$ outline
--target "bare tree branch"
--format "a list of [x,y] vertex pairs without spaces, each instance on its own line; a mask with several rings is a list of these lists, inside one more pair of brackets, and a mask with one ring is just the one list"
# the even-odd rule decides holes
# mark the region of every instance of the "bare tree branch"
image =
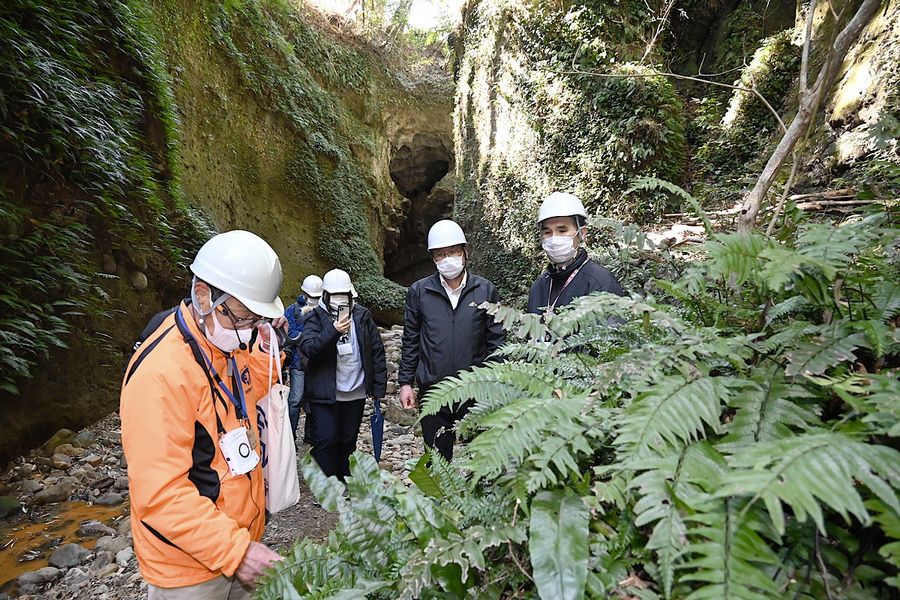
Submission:
[[804,37],[799,80],[799,94],[800,102],[802,102],[808,92],[808,67],[810,46],[812,35],[812,29],[816,6],[816,0],[810,0],[804,32]]
[[644,62],[649,56],[658,38],[665,29],[668,24],[671,11],[675,3],[675,0],[668,0],[665,6],[659,22],[653,35],[647,45],[644,53],[639,64],[643,64]]
[[792,156],[792,167],[781,196],[773,214],[767,229],[766,234],[771,236],[774,231],[778,218],[782,211],[787,199],[795,178],[800,160],[799,153],[795,150]]
[[863,29],[872,19],[881,4],[881,0],[863,0],[856,13],[836,38],[825,59],[814,84],[807,95],[800,102],[797,114],[773,152],[753,188],[744,199],[738,224],[738,230],[745,231],[755,228],[757,214],[782,165],[793,152],[795,145],[806,133],[814,118],[815,111],[834,82],[845,57],[851,46],[857,40]]

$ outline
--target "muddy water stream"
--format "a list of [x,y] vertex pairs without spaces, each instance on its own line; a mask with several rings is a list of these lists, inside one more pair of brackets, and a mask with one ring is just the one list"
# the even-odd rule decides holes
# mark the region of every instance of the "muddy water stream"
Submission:
[[0,591],[9,592],[15,584],[16,578],[21,574],[48,566],[48,561],[55,548],[62,544],[74,542],[90,549],[95,546],[96,537],[80,537],[77,532],[83,522],[90,521],[99,521],[115,529],[126,511],[126,506],[109,507],[89,504],[82,502],[62,502],[36,511],[13,522],[0,525]]

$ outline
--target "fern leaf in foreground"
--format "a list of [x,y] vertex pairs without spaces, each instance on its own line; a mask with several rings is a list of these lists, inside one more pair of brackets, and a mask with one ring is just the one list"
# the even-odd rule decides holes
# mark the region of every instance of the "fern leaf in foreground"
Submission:
[[665,444],[676,446],[702,438],[705,424],[713,431],[719,431],[722,406],[726,404],[737,382],[727,377],[713,377],[706,375],[690,378],[680,375],[671,375],[649,385],[645,389],[641,389],[620,418],[619,434],[615,442],[620,448],[620,456],[627,461],[641,458],[649,455],[653,449]]
[[688,531],[691,541],[685,551],[693,558],[682,567],[689,570],[681,580],[702,582],[703,586],[686,596],[688,600],[767,600],[783,596],[767,569],[779,564],[778,558],[759,532],[764,527],[750,517],[743,517],[735,507],[733,501],[726,497],[704,511],[685,519],[693,525]]
[[856,485],[857,481],[866,486],[887,505],[900,513],[900,502],[894,489],[900,486],[900,452],[888,447],[857,441],[839,433],[824,432],[804,434],[787,439],[750,446],[734,456],[731,463],[733,468],[724,478],[719,496],[752,496],[749,506],[759,499],[763,500],[774,525],[779,533],[785,532],[785,518],[781,503],[787,504],[801,523],[811,517],[821,532],[825,534],[825,522],[821,504],[826,505],[840,514],[848,521],[851,514],[867,525],[871,520]]

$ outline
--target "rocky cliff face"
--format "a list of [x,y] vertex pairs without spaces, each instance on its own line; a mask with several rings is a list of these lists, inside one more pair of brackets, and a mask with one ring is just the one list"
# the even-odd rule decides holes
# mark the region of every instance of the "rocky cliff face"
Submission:
[[[1,333],[7,340],[0,402],[9,423],[0,442],[0,461],[42,440],[61,427],[77,428],[115,408],[121,374],[133,341],[151,315],[182,298],[189,282],[187,265],[198,246],[217,230],[246,228],[268,239],[281,257],[285,272],[284,301],[292,301],[304,276],[338,266],[351,272],[363,300],[383,322],[397,321],[407,278],[406,267],[391,267],[392,280],[384,277],[385,254],[402,255],[423,244],[417,237],[430,218],[451,211],[452,193],[429,200],[434,186],[453,166],[450,81],[438,73],[420,84],[394,55],[376,50],[300,4],[263,0],[224,2],[15,0],[10,11],[0,11],[3,95],[0,99],[0,195],[3,217],[4,272],[14,291],[3,307]],[[15,331],[34,331],[32,341]]]
[[[649,72],[646,67],[626,62],[639,59],[643,50],[635,33],[640,14],[599,1],[577,2],[569,10],[552,3],[527,3],[510,0],[478,0],[467,3],[457,46],[457,85],[455,123],[458,188],[456,213],[472,237],[472,255],[477,265],[501,288],[507,300],[520,299],[537,267],[535,216],[541,199],[558,188],[579,194],[594,212],[644,221],[660,211],[666,200],[656,195],[623,196],[635,174],[654,175],[681,181],[685,164],[684,106],[672,83],[661,77],[638,77]],[[622,76],[614,79],[596,78],[584,72],[601,67]]]
[[[542,262],[533,221],[540,200],[556,188],[580,194],[594,216],[647,224],[658,221],[664,213],[680,211],[679,200],[663,192],[636,192],[629,189],[634,176],[653,176],[681,185],[710,207],[732,207],[758,175],[779,136],[777,121],[757,98],[744,92],[674,78],[653,76],[649,66],[683,75],[699,75],[721,83],[757,88],[787,121],[796,109],[796,91],[805,4],[794,1],[688,2],[672,13],[670,25],[655,33],[658,12],[665,2],[609,2],[582,0],[570,3],[532,3],[509,0],[469,0],[456,43],[456,80],[457,215],[473,238],[473,256],[478,266],[501,287],[506,301],[519,302]],[[899,185],[897,137],[900,133],[898,1],[889,0],[845,59],[842,72],[805,145],[796,191],[852,186],[864,193],[888,194]],[[823,51],[837,29],[827,3],[818,3],[814,27],[814,52],[809,72],[817,74]],[[843,27],[859,3],[851,2],[840,18]],[[593,243],[603,245],[603,231],[592,232]]]

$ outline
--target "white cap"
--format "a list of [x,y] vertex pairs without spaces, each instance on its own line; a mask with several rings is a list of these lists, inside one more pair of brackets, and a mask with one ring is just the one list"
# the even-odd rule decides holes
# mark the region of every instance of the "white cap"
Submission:
[[341,269],[333,269],[325,274],[323,278],[323,290],[329,294],[352,293],[353,288],[349,274]]
[[565,192],[553,192],[542,202],[537,219],[537,223],[540,224],[547,219],[557,217],[569,217],[580,216],[586,219],[587,215],[583,204],[579,198],[573,194]]
[[282,269],[277,255],[268,243],[253,233],[241,230],[233,230],[213,237],[202,246],[189,268],[197,278],[239,300],[248,310],[262,317],[275,318],[284,315],[284,306],[278,294],[282,285]]
[[303,281],[301,285],[301,289],[308,297],[317,298],[322,295],[323,285],[323,280],[316,275],[308,275]]
[[435,223],[430,229],[427,238],[427,249],[430,251],[435,249],[467,244],[465,235],[461,227],[455,222],[451,220],[442,220]]

